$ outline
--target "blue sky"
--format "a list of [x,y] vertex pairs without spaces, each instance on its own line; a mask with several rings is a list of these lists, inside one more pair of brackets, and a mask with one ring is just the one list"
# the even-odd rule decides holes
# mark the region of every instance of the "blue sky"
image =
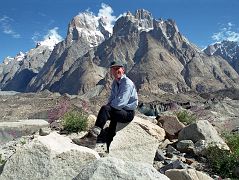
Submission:
[[214,42],[220,41],[224,39],[239,41],[239,15],[238,10],[239,4],[239,0],[130,0],[47,0],[2,0],[0,8],[0,63],[5,57],[9,56],[13,57],[20,51],[25,52],[35,47],[36,42],[44,40],[49,34],[64,39],[66,36],[68,24],[74,16],[86,10],[93,12],[96,16],[101,8],[103,3],[111,7],[113,11],[111,15],[117,17],[125,12],[130,11],[133,13],[138,9],[145,9],[151,12],[154,18],[159,19],[173,19],[175,20],[180,32],[191,42],[202,48]]

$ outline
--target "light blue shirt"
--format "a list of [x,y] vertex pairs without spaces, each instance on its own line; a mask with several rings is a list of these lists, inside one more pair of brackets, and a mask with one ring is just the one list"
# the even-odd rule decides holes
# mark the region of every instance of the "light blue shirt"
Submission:
[[134,110],[137,108],[138,102],[138,97],[136,89],[134,83],[124,74],[119,81],[114,80],[112,84],[111,94],[108,100],[108,104],[110,104],[113,108],[120,109],[130,110]]

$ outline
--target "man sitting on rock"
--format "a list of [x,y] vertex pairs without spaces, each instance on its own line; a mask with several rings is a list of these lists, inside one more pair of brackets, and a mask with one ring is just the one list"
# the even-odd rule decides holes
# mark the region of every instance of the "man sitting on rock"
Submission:
[[117,61],[113,61],[110,66],[110,71],[114,78],[112,85],[111,93],[107,104],[102,106],[98,114],[96,122],[94,127],[83,139],[72,140],[77,144],[82,146],[86,146],[94,149],[97,139],[97,137],[100,133],[106,123],[107,120],[111,120],[109,126],[106,139],[107,146],[107,150],[109,151],[109,147],[116,133],[117,122],[124,123],[128,123],[133,120],[138,103],[138,97],[136,89],[134,84],[125,74],[125,70],[123,64]]

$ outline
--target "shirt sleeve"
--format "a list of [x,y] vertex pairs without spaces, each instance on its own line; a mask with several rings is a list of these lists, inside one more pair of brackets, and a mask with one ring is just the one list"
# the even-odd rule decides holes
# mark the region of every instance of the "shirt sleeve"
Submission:
[[115,91],[115,82],[113,82],[111,86],[111,90],[110,95],[108,99],[108,103],[109,105],[114,98],[116,92]]
[[127,105],[130,98],[131,93],[132,89],[131,85],[125,82],[122,82],[119,86],[118,92],[114,99],[113,98],[110,104],[113,108],[120,109],[121,109]]

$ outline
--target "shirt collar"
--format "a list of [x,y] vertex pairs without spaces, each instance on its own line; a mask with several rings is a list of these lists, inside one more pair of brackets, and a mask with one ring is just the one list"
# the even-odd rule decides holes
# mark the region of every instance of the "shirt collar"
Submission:
[[120,84],[122,79],[126,77],[126,76],[127,75],[123,74],[118,82],[117,80],[115,81],[119,84]]

